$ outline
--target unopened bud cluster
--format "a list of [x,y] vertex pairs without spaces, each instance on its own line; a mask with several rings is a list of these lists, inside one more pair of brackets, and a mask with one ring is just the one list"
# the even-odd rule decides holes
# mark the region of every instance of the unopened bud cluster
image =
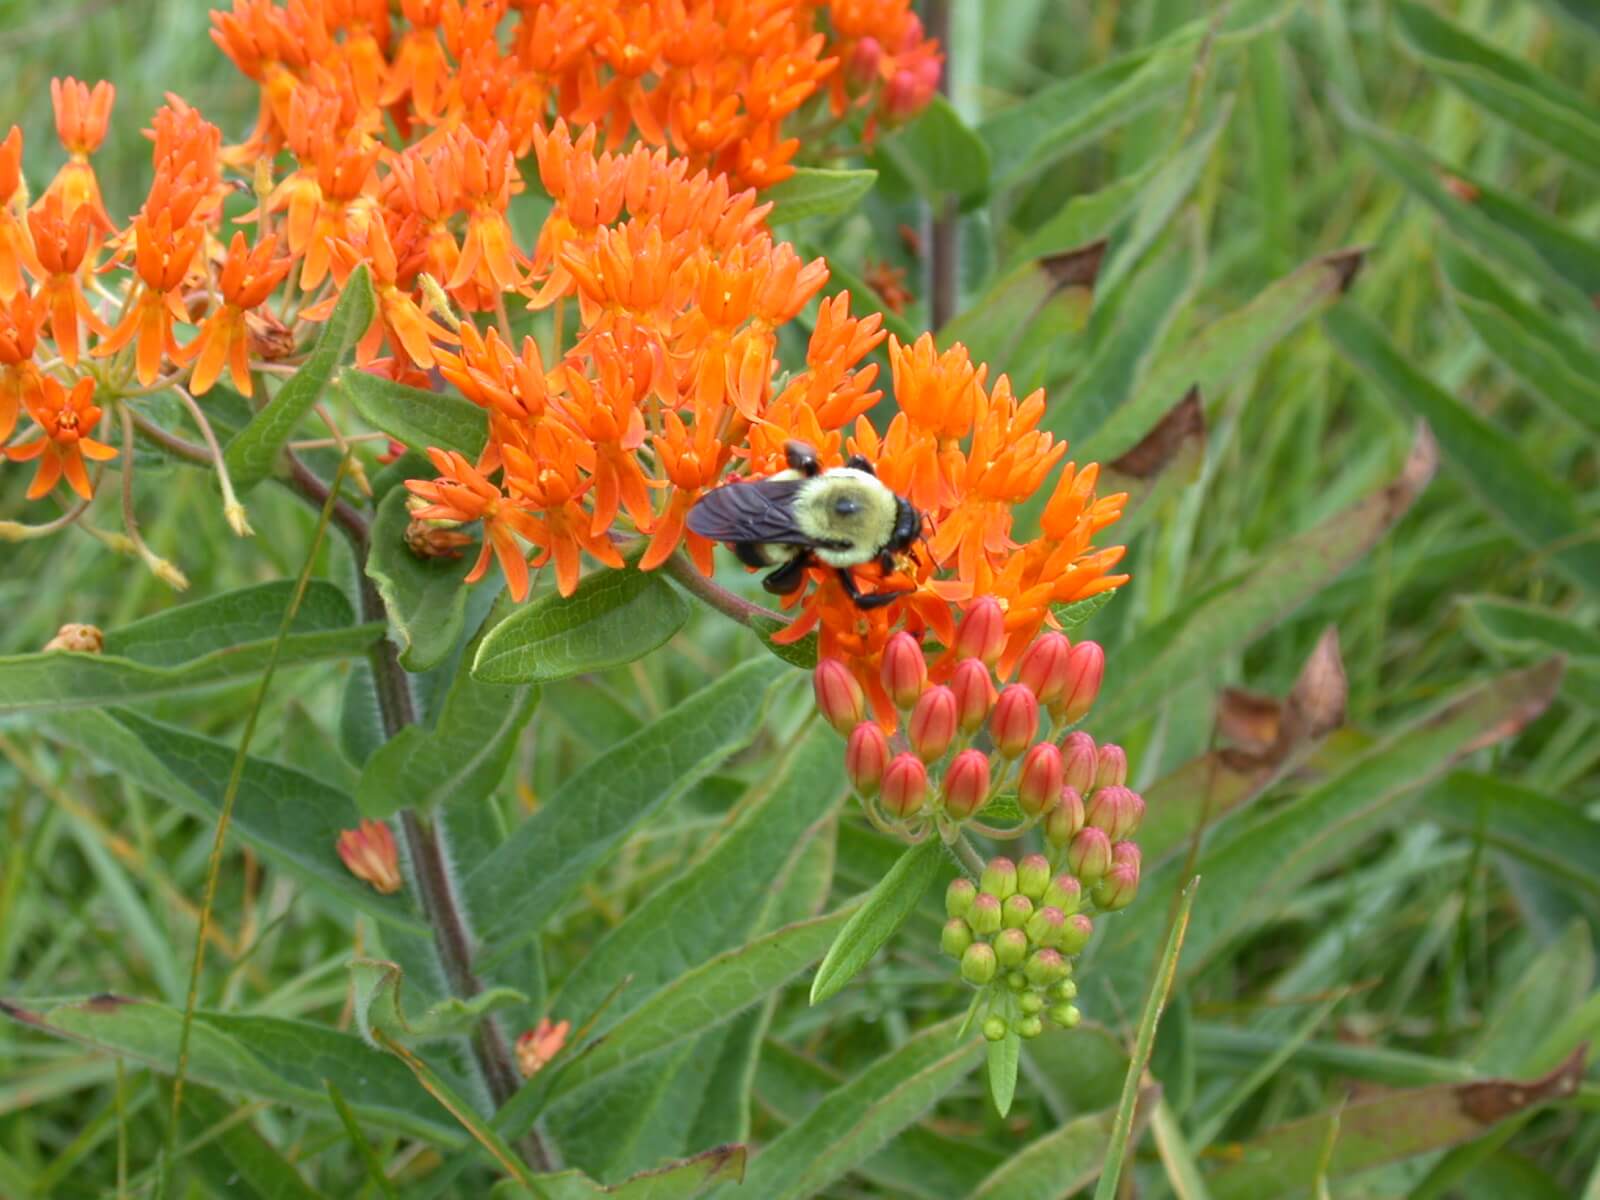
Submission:
[[[951,842],[964,826],[988,838],[1018,838],[1037,828],[1046,852],[991,860],[977,882],[958,878],[949,887],[942,950],[959,962],[962,978],[982,990],[983,1032],[990,1039],[1037,1036],[1049,1021],[1068,1029],[1080,1021],[1071,961],[1089,944],[1096,916],[1125,908],[1136,897],[1141,855],[1133,839],[1144,816],[1145,800],[1127,786],[1128,762],[1123,749],[1071,728],[1086,716],[1099,693],[1106,660],[1100,645],[1050,631],[1029,644],[1005,674],[995,674],[1007,638],[1000,605],[984,599],[970,608],[932,672],[918,640],[902,632],[886,644],[877,681],[901,716],[893,735],[870,719],[863,685],[843,662],[823,660],[814,675],[817,709],[846,738],[846,772],[874,823],[916,835],[932,824]],[[983,821],[998,811],[1014,822],[999,828]]]

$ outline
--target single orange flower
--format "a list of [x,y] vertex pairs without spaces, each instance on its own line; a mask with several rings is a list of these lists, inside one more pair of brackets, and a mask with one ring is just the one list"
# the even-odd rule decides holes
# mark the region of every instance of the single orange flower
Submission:
[[8,302],[0,302],[0,445],[9,439],[14,430],[20,411],[36,400],[42,386],[40,372],[32,361],[39,329],[45,315],[42,307],[25,290],[17,292]]
[[192,262],[205,237],[204,225],[190,225],[174,230],[171,212],[165,209],[154,220],[143,214],[135,219],[136,270],[142,285],[122,320],[95,349],[96,356],[110,356],[137,338],[136,367],[139,382],[147,388],[159,375],[163,356],[176,358],[181,349],[174,336],[174,321],[187,323],[190,317],[181,293]]
[[277,244],[275,236],[269,235],[251,249],[240,231],[234,234],[218,281],[224,301],[201,325],[197,336],[172,356],[179,364],[195,363],[189,386],[192,393],[198,395],[210,390],[226,365],[236,389],[247,397],[252,391],[249,363],[250,337],[245,318],[249,311],[264,303],[285,277],[293,264],[289,257],[273,258]]
[[26,193],[21,170],[23,139],[19,128],[13,125],[0,147],[0,300],[8,301],[25,287],[22,273],[25,269],[37,279],[45,275],[33,250],[30,232],[25,220]]
[[69,214],[64,200],[59,193],[48,193],[28,214],[28,222],[41,272],[38,298],[49,316],[50,336],[68,365],[76,365],[80,351],[80,320],[99,336],[109,332],[83,293],[80,270],[90,249],[93,215],[88,206],[82,205]]
[[533,518],[458,452],[430,448],[427,453],[440,478],[433,481],[406,480],[407,489],[429,503],[412,514],[424,520],[482,521],[484,536],[481,552],[465,581],[474,583],[486,573],[491,551],[499,562],[512,598],[520,602],[528,595],[530,581],[527,558],[518,537],[534,540]]
[[104,140],[115,95],[114,86],[106,81],[97,82],[92,90],[85,84],[71,77],[52,79],[50,89],[58,135],[69,156],[45,192],[60,196],[66,216],[70,217],[81,208],[88,209],[98,234],[108,235],[115,229],[104,208],[98,181],[88,159]]
[[5,449],[6,456],[13,461],[40,460],[37,472],[26,494],[28,499],[36,499],[47,494],[64,474],[71,488],[85,500],[92,499],[93,494],[84,459],[103,461],[117,457],[117,450],[90,437],[103,411],[93,403],[95,384],[91,377],[80,377],[70,391],[52,376],[42,376],[40,390],[26,398],[28,411],[43,431],[39,438]]

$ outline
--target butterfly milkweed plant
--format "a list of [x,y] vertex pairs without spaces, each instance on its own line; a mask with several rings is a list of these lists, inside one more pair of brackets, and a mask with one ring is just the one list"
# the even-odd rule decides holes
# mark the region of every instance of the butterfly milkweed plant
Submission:
[[1597,473],[1600,259],[1593,208],[1599,30],[1583,4],[802,0],[236,0],[61,4],[0,15],[8,88],[0,145],[0,1105],[0,1196],[988,1198],[1597,1195],[1595,925],[1600,903]]

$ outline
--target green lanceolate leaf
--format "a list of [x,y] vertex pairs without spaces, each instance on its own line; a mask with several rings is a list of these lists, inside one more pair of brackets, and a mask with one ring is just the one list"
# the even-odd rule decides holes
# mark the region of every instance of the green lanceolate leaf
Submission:
[[485,410],[459,396],[408,387],[359,370],[347,369],[338,376],[337,388],[348,396],[361,416],[373,426],[420,453],[430,448],[459,452],[475,463],[488,440],[488,420]]
[[1193,387],[1205,398],[1218,397],[1229,383],[1310,318],[1327,309],[1350,287],[1364,259],[1360,251],[1344,250],[1316,258],[1266,288],[1251,303],[1215,321],[1189,341],[1154,361],[1137,392],[1107,414],[1074,453],[1093,462],[1115,459],[1138,443],[1167,411]]
[[[336,854],[335,845],[340,831],[356,827],[360,816],[351,797],[316,779],[267,760],[249,758],[246,763],[230,822],[231,830],[279,868],[338,897],[338,903],[411,928],[422,928],[401,895],[381,895],[353,877]],[[72,746],[168,803],[209,822],[216,820],[236,752],[230,745],[197,736],[125,710],[91,711],[48,717],[42,724],[47,735]]]
[[1215,1200],[1251,1200],[1259,1196],[1292,1197],[1309,1194],[1320,1178],[1337,1178],[1429,1153],[1485,1136],[1496,1126],[1536,1106],[1576,1095],[1583,1071],[1583,1055],[1580,1051],[1550,1074],[1534,1080],[1484,1079],[1471,1083],[1437,1085],[1342,1102],[1338,1107],[1269,1129],[1239,1146],[1237,1162],[1212,1175],[1208,1183]]
[[895,1135],[920,1118],[929,1107],[972,1070],[980,1057],[980,1038],[956,1039],[960,1018],[949,1019],[916,1034],[817,1102],[808,1115],[765,1146],[748,1170],[742,1193],[724,1189],[717,1194],[725,1200],[746,1194],[769,1200],[801,1200],[823,1194],[827,1186],[861,1164]]
[[322,397],[336,369],[343,363],[371,324],[375,309],[375,300],[366,266],[359,266],[346,281],[340,298],[305,362],[226,447],[225,460],[235,486],[244,490],[271,474],[277,458],[303,418]]
[[996,1112],[1003,1118],[1008,1116],[1014,1099],[1021,1056],[1022,1038],[1009,1028],[1005,1035],[997,1041],[991,1041],[986,1043],[986,1062],[989,1093]]
[[471,671],[476,678],[492,684],[550,682],[631,662],[669,640],[687,622],[688,608],[681,595],[656,573],[629,569],[596,571],[584,577],[571,597],[549,594],[519,609],[490,630],[479,645]]
[[[265,669],[283,613],[294,591],[293,581],[281,581],[248,588],[173,608],[105,634],[103,653],[53,652],[0,657],[0,714],[118,704],[164,696],[253,676]],[[362,654],[383,634],[380,624],[354,624],[354,614],[343,594],[329,583],[312,581],[279,651],[279,667]]]
[[470,553],[458,558],[422,558],[412,551],[405,537],[411,517],[406,505],[410,492],[397,486],[383,498],[372,524],[366,570],[382,596],[400,647],[401,664],[411,672],[427,671],[442,662],[456,644],[462,632],[467,595],[464,579],[474,564]]
[[248,1120],[239,1120],[240,1105],[207,1088],[186,1087],[183,1094],[185,1125],[194,1138],[205,1140],[198,1148],[192,1145],[184,1156],[207,1176],[215,1193],[238,1197],[253,1195],[265,1200],[323,1200],[322,1194],[307,1185],[296,1166]]
[[1484,41],[1417,0],[1396,0],[1393,11],[1402,41],[1430,70],[1483,107],[1527,136],[1563,154],[1581,168],[1600,169],[1600,123],[1595,120],[1593,105],[1546,73]]
[[500,848],[468,873],[463,882],[469,908],[492,954],[498,941],[532,937],[549,917],[615,849],[635,825],[684,792],[755,737],[764,716],[767,689],[785,670],[771,659],[745,662],[576,772]]
[[1449,828],[1483,838],[1489,845],[1531,866],[1572,891],[1600,899],[1600,877],[1593,868],[1600,854],[1600,824],[1585,814],[1580,806],[1537,790],[1491,776],[1462,771],[1453,773],[1427,795],[1427,815]]
[[1584,517],[1571,489],[1551,475],[1512,438],[1494,427],[1488,420],[1416,369],[1373,320],[1350,306],[1342,306],[1329,314],[1325,325],[1341,352],[1378,384],[1384,395],[1427,421],[1447,460],[1466,488],[1530,548],[1548,554],[1552,563],[1575,581],[1600,595],[1600,544],[1594,522]]
[[[227,1092],[240,1092],[297,1108],[326,1111],[326,1080],[333,1081],[352,1109],[366,1121],[447,1146],[460,1146],[465,1138],[448,1113],[416,1086],[403,1066],[351,1034],[340,1033],[319,1024],[262,1016],[240,1016],[203,1011],[195,1012],[185,1075],[192,1081]],[[0,1013],[35,1030],[128,1057],[169,1075],[175,1066],[182,1012],[175,1007],[104,993],[81,999],[16,999],[0,1002]]]
[[626,1200],[691,1200],[704,1194],[706,1189],[724,1181],[737,1182],[743,1178],[747,1152],[742,1145],[724,1145],[637,1175],[612,1186],[604,1186],[576,1170],[536,1176],[524,1184],[509,1180],[497,1185],[491,1193],[494,1200]]
[[1156,710],[1177,682],[1193,678],[1288,615],[1365,553],[1404,514],[1432,476],[1435,463],[1433,443],[1421,436],[1396,480],[1352,507],[1273,548],[1245,572],[1192,599],[1185,608],[1141,635],[1119,655],[1114,673],[1109,674],[1094,713],[1097,726],[1108,730]]
[[409,725],[373,752],[363,767],[356,794],[357,805],[366,817],[385,818],[406,807],[426,812],[445,804],[473,805],[484,802],[504,775],[519,736],[538,703],[539,690],[531,685],[507,686],[482,682],[464,670],[456,672],[437,720],[432,727]]
[[872,188],[878,176],[875,170],[797,167],[790,177],[762,192],[762,200],[773,204],[774,208],[769,220],[775,225],[821,216],[836,216],[851,210]]
[[916,119],[881,142],[879,152],[889,159],[910,182],[919,195],[935,202],[953,196],[967,209],[983,199],[989,189],[990,155],[986,143],[967,125],[946,98],[936,93]]
[[1576,619],[1547,608],[1486,595],[1459,597],[1457,601],[1466,619],[1468,631],[1481,643],[1493,649],[1529,654],[1546,655],[1553,653],[1567,656],[1574,661],[1600,665],[1600,636],[1592,622]]
[[759,615],[751,617],[751,627],[767,650],[780,660],[808,671],[814,669],[817,664],[819,640],[815,634],[809,634],[794,643],[781,643],[773,640],[774,636],[787,627],[786,623]]
[[1099,1175],[1109,1146],[1114,1114],[1108,1110],[1076,1118],[1030,1143],[1002,1164],[972,1192],[972,1200],[1053,1200],[1057,1197],[1074,1195],[1093,1182]]
[[945,857],[941,841],[937,836],[930,835],[904,852],[895,865],[869,893],[831,946],[812,983],[810,1002],[815,1005],[834,995],[859,973],[911,914],[937,874]]

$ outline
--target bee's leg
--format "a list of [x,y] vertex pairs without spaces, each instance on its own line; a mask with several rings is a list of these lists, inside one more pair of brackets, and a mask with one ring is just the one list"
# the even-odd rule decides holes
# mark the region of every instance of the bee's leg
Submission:
[[803,587],[808,559],[806,554],[798,554],[787,563],[766,575],[763,580],[763,587],[768,593],[778,595],[789,595]]
[[821,469],[815,449],[808,444],[797,440],[790,440],[785,445],[785,457],[789,468],[808,478],[818,475]]
[[838,568],[837,573],[844,590],[858,608],[867,611],[883,607],[909,594],[906,590],[898,590],[865,594],[861,593],[850,570],[846,568]]
[[758,568],[771,565],[762,552],[760,544],[755,542],[737,542],[732,544],[732,548],[739,561],[749,567]]
[[875,466],[864,456],[858,453],[849,456],[845,462],[845,466],[852,469],[858,470],[876,476]]

